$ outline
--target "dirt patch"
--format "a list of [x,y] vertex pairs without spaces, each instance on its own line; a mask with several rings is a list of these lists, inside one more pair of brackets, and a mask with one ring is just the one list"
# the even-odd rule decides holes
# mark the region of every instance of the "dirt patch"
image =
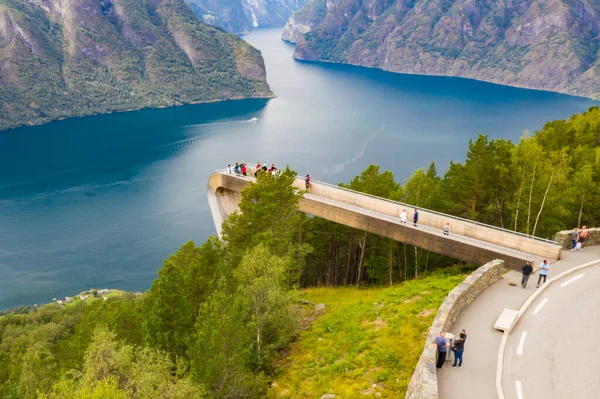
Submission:
[[413,297],[405,300],[404,303],[409,303],[413,302],[418,301],[423,298],[419,295],[417,295]]
[[434,310],[432,309],[425,309],[417,315],[420,317],[427,317],[433,314]]
[[387,326],[387,322],[383,321],[381,317],[377,317],[377,318],[373,323],[375,326],[375,331],[377,331],[381,328]]

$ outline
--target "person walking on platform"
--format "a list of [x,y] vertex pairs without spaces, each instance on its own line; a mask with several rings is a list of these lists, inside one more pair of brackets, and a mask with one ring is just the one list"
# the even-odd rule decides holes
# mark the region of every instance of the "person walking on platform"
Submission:
[[550,266],[547,261],[548,260],[542,260],[544,261],[540,264],[539,275],[537,285],[538,288],[543,277],[543,283],[545,283],[547,278],[548,272]]
[[406,224],[407,220],[407,214],[405,209],[403,209],[403,211],[401,213],[400,218],[401,222]]
[[309,188],[311,183],[309,174],[307,174],[305,178],[305,184],[307,191]]
[[462,331],[459,336],[459,339],[455,340],[453,350],[455,354],[455,358],[454,360],[453,367],[457,367],[457,363],[458,363],[458,367],[462,367],[463,359],[464,347],[467,336],[466,330],[462,330]]
[[532,273],[533,269],[529,261],[522,268],[522,277],[521,284],[524,289],[525,289],[529,278],[531,273]]
[[445,333],[443,330],[437,338],[436,336],[436,342],[438,351],[438,355],[436,367],[441,369],[445,361],[447,352],[447,348],[450,346],[448,342],[445,338]]
[[415,207],[414,211],[413,220],[413,225],[416,226],[417,226],[419,214],[418,215],[418,211]]
[[451,223],[447,222],[443,229],[444,233],[444,235],[449,235],[450,233],[450,224]]

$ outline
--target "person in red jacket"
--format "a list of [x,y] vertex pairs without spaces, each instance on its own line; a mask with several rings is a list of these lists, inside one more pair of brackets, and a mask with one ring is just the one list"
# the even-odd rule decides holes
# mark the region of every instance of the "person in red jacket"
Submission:
[[305,178],[305,183],[307,191],[308,190],[310,185],[310,177],[308,173]]

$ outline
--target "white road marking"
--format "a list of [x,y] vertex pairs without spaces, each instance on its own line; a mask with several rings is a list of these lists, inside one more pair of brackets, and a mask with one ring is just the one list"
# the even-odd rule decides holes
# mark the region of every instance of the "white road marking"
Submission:
[[527,334],[527,332],[526,331],[522,333],[519,343],[516,353],[517,355],[521,356],[523,352],[523,349],[525,341]]
[[535,315],[537,315],[542,308],[548,301],[549,300],[548,298],[544,298],[541,302],[535,309],[533,313]]
[[582,273],[564,282],[560,285],[561,287],[562,288],[581,278],[582,278],[584,274]]
[[522,386],[520,381],[516,380],[515,382],[517,394],[518,399],[523,399]]

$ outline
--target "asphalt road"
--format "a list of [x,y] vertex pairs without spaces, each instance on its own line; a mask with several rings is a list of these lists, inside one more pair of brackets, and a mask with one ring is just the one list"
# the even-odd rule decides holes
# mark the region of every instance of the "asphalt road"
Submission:
[[[600,399],[600,358],[596,339],[600,329],[600,267],[593,267],[567,277],[555,283],[532,304],[509,336],[506,347],[503,377],[503,386],[506,399]],[[529,279],[528,288],[536,286],[538,275],[536,274]]]

